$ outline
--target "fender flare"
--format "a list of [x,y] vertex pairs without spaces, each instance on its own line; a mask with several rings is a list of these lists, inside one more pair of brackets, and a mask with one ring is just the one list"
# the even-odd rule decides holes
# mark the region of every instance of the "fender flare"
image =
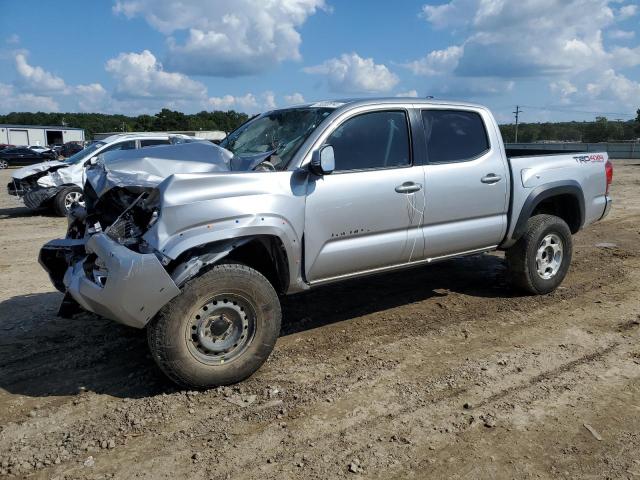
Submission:
[[549,198],[560,195],[570,195],[576,198],[578,204],[579,214],[579,224],[577,230],[580,230],[584,224],[585,218],[585,203],[583,191],[579,183],[573,180],[551,182],[537,187],[532,190],[526,199],[522,207],[513,231],[512,237],[512,241],[516,241],[525,233],[527,222],[538,205],[543,201]]
[[288,276],[288,285],[283,285],[284,289],[288,290],[298,283],[299,271],[302,255],[300,242],[292,229],[284,222],[279,222],[284,228],[277,226],[266,216],[260,217],[268,225],[254,226],[244,226],[240,225],[236,228],[218,230],[208,229],[206,225],[172,236],[172,241],[167,242],[162,250],[157,251],[166,257],[166,262],[173,261],[177,262],[177,266],[173,270],[172,277],[177,284],[181,285],[198,274],[202,268],[218,262],[246,244],[264,237],[270,237],[278,240],[283,249]]

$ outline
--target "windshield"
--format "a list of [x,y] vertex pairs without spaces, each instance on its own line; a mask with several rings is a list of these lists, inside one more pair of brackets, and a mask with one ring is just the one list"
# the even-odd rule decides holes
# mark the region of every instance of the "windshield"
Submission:
[[246,156],[272,152],[271,162],[276,169],[284,169],[303,142],[308,138],[311,133],[333,110],[332,108],[320,108],[306,107],[274,111],[262,115],[246,123],[233,132],[221,142],[220,146],[229,150],[236,156]]
[[107,144],[105,142],[97,141],[92,143],[88,146],[82,150],[64,160],[65,163],[74,164],[78,163],[84,160],[89,158],[94,151]]

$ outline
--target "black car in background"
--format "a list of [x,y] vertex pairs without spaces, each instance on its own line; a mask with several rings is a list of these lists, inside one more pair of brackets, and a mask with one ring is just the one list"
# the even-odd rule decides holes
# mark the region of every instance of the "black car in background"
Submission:
[[80,142],[71,141],[64,144],[61,148],[59,152],[63,157],[67,158],[84,149],[84,145]]
[[29,165],[55,159],[56,157],[55,153],[51,151],[46,151],[42,153],[39,153],[27,147],[17,147],[13,148],[8,148],[0,151],[0,169],[7,168],[11,166],[20,166]]

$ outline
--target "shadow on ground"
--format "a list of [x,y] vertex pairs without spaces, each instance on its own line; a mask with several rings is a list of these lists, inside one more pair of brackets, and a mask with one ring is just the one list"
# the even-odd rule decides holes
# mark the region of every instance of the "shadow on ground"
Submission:
[[0,208],[0,219],[4,219],[24,217],[32,217],[36,216],[51,217],[57,217],[52,212],[46,209],[31,210],[26,207],[22,206],[15,206],[17,207],[5,208]]
[[[149,354],[144,331],[128,328],[90,314],[82,314],[73,319],[63,319],[56,316],[62,294],[55,292],[17,296],[0,303],[0,387],[11,393],[29,396],[49,396],[72,395],[85,391],[135,398],[150,396],[175,390],[158,369]],[[408,304],[446,295],[451,291],[471,296],[487,297],[512,296],[503,281],[503,259],[492,255],[481,255],[403,271],[340,283],[283,299],[283,323],[281,335],[288,335]]]

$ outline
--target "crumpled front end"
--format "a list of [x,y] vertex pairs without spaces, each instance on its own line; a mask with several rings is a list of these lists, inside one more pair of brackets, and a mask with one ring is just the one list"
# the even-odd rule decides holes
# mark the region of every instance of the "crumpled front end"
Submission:
[[162,257],[139,239],[154,218],[154,204],[153,191],[131,192],[116,189],[99,199],[90,196],[91,212],[80,206],[74,207],[70,213],[67,238],[51,241],[42,247],[39,259],[57,289],[68,294],[60,312],[68,306],[70,296],[83,309],[132,327],[143,328],[157,311],[180,292],[160,261]]
[[92,235],[88,240],[60,239],[51,241],[42,247],[39,259],[41,264],[49,274],[53,284],[61,291],[68,293],[83,309],[132,327],[143,328],[162,306],[180,293],[180,291],[155,255],[136,253],[121,245],[103,233]]
[[43,246],[40,253],[40,263],[47,270],[54,285],[67,296],[60,313],[68,306],[69,296],[83,309],[132,327],[143,328],[157,311],[180,292],[161,262],[162,256],[141,240],[142,235],[157,219],[157,191],[149,186],[115,187],[106,189],[99,197],[88,182],[86,188],[87,209],[77,205],[70,211],[67,238],[52,241]]
[[7,193],[22,199],[26,207],[32,209],[38,209],[44,207],[66,186],[71,185],[81,186],[82,182],[82,170],[81,166],[75,165],[69,165],[62,162],[54,161],[56,162],[47,162],[33,166],[23,168],[19,170],[12,175],[12,179],[7,185]]
[[[228,239],[205,251],[196,260],[165,255],[157,236],[150,233],[160,230],[166,234],[166,219],[162,218],[161,208],[166,201],[166,188],[184,171],[193,174],[194,190],[202,189],[197,172],[226,173],[230,171],[231,153],[211,144],[194,143],[183,145],[149,148],[146,152],[132,153],[117,159],[100,161],[86,169],[84,191],[85,207],[75,206],[70,212],[67,239],[51,241],[43,247],[40,254],[40,262],[48,272],[54,285],[73,299],[73,305],[129,326],[143,328],[163,306],[180,293],[180,286],[199,271],[202,266],[216,261],[244,241]],[[187,204],[197,203],[200,193],[186,189],[178,193],[188,198]],[[66,301],[62,306],[61,315],[65,309]],[[182,238],[182,233],[171,232]]]

